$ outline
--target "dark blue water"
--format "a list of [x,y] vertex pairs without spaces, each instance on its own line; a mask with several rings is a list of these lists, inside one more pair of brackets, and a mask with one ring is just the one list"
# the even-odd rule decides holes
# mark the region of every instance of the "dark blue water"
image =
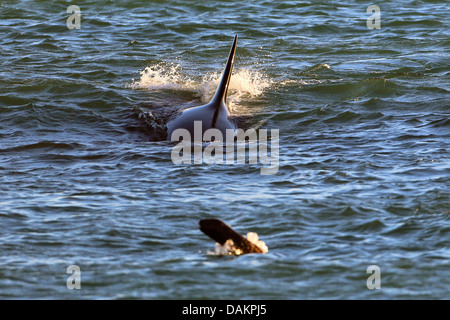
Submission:
[[[377,4],[381,10],[380,29],[367,29],[368,3],[360,1],[169,1],[84,1],[77,4],[81,10],[81,29],[67,29],[67,1],[0,1],[0,298],[83,299],[149,298],[154,299],[401,299],[447,299],[450,285],[450,201],[450,94],[448,6],[444,2],[404,0]],[[176,111],[207,102],[215,89],[235,33],[239,40],[229,102],[232,115],[243,128],[256,127],[280,131],[279,169],[276,175],[261,175],[261,164],[225,165],[175,165],[170,157],[174,144],[165,140],[165,124]],[[253,231],[268,245],[269,253],[229,257],[213,256],[214,243],[197,228],[199,219],[220,218],[242,234]],[[381,271],[381,289],[369,290],[366,285],[369,265],[378,265]],[[70,264],[81,268],[81,290],[69,290],[66,285]]]

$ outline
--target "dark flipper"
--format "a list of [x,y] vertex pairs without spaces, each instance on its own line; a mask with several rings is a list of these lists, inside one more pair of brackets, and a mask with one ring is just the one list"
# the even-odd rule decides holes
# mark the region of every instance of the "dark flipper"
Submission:
[[214,240],[222,245],[228,240],[231,239],[233,242],[236,248],[241,250],[242,254],[253,253],[264,253],[262,249],[248,240],[244,237],[232,229],[222,221],[217,219],[206,219],[204,220],[200,220],[199,224],[200,226],[200,230]]

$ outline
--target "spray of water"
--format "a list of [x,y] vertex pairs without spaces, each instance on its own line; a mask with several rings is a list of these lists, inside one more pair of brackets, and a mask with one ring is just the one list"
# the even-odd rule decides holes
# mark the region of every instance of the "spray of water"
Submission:
[[[222,245],[218,243],[215,244],[215,251],[213,252],[208,252],[209,255],[223,256],[236,255],[241,255],[242,251],[234,245],[233,240],[229,239]],[[257,246],[262,249],[263,253],[267,253],[268,252],[268,248],[264,241],[260,240],[258,234],[253,232],[248,232],[246,238],[251,242]]]
[[[141,71],[139,79],[134,79],[130,87],[134,89],[161,90],[177,90],[194,92],[199,99],[204,103],[209,102],[216,90],[220,80],[221,74],[217,72],[207,74],[200,79],[184,73],[180,64],[172,64],[160,63],[146,67]],[[228,104],[231,111],[233,112],[234,107],[240,103],[243,97],[253,98],[262,95],[265,89],[273,84],[268,77],[259,71],[245,68],[243,69],[234,69],[228,95]]]

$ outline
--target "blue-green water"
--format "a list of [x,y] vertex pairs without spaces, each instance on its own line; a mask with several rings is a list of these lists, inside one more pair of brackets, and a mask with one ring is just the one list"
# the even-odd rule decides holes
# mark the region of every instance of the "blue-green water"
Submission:
[[[443,1],[405,1],[371,3],[360,1],[100,1],[1,1],[0,11],[0,298],[50,298],[248,299],[353,299],[448,298],[450,283],[450,183],[449,8]],[[235,34],[240,36],[230,91],[232,113],[243,125],[280,130],[280,166],[277,175],[260,175],[261,165],[174,165],[170,157],[173,144],[164,140],[164,123],[175,110],[204,103],[211,96]],[[243,234],[254,230],[269,247],[268,254],[225,258],[207,254],[215,244],[197,229],[199,218],[221,218]],[[66,267],[76,264],[81,268],[81,290],[68,290]],[[381,8],[381,29],[368,29],[366,8],[373,3]],[[366,268],[377,264],[381,271],[381,289],[368,290]],[[81,10],[81,29],[67,29],[68,4],[78,5]]]

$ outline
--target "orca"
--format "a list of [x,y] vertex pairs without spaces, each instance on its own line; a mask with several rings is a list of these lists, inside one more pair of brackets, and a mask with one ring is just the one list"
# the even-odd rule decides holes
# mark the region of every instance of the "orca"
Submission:
[[233,240],[234,249],[234,253],[237,255],[252,253],[265,253],[265,251],[260,247],[247,239],[227,225],[222,221],[218,219],[205,219],[199,221],[200,230],[208,236],[219,244],[223,245],[229,240]]
[[[191,142],[203,142],[202,140],[197,141],[199,138],[202,139],[204,132],[209,129],[219,129],[223,137],[226,137],[226,130],[236,130],[236,126],[230,120],[230,114],[226,104],[226,100],[232,72],[236,50],[238,36],[236,35],[234,39],[224,71],[217,89],[214,96],[208,104],[202,106],[194,107],[184,110],[181,115],[173,120],[168,122],[167,126],[168,132],[168,140],[172,141],[172,135],[176,129],[182,129],[188,130],[192,140]],[[194,135],[194,121],[198,124],[199,120],[201,123],[202,136]]]

